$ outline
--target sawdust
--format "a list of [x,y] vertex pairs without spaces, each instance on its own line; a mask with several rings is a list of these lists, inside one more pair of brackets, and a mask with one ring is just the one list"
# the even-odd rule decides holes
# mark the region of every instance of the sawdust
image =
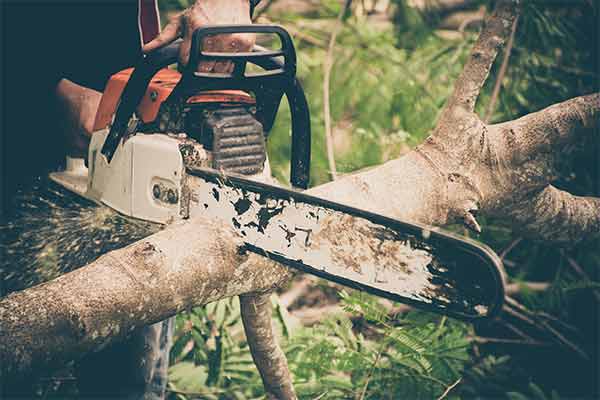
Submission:
[[18,197],[15,209],[0,225],[0,252],[3,256],[0,261],[0,282],[6,292],[20,290],[55,278],[62,274],[86,265],[108,251],[121,248],[160,230],[162,225],[127,218],[104,206],[99,206],[75,195],[46,180],[40,180],[36,187]]
[[324,243],[328,246],[332,245],[331,250],[333,260],[341,265],[346,265],[358,273],[362,273],[363,265],[372,263],[374,259],[377,265],[383,268],[410,275],[413,271],[409,267],[412,258],[418,255],[415,250],[402,241],[398,241],[390,232],[386,232],[385,228],[376,225],[364,219],[346,215],[339,214],[334,217],[325,218],[321,225],[320,238],[327,238]]

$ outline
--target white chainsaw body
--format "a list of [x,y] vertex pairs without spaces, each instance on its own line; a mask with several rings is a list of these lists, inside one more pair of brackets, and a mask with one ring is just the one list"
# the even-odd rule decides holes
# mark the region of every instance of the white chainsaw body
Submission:
[[65,171],[52,173],[50,176],[53,181],[82,196],[96,202],[104,204],[125,215],[153,222],[166,223],[179,216],[181,191],[185,170],[179,147],[179,141],[166,135],[158,134],[138,134],[125,141],[120,143],[110,164],[101,150],[108,133],[108,128],[93,134],[89,148],[87,169],[82,159],[67,158]]
[[[192,144],[203,167],[210,167],[211,154],[195,141],[181,136],[160,134],[137,134],[120,143],[110,163],[100,151],[108,134],[108,128],[93,133],[88,152],[88,168],[82,158],[67,157],[65,171],[50,173],[50,179],[68,190],[97,203],[106,205],[124,215],[148,221],[165,224],[181,218],[189,218],[189,208],[183,202],[187,200],[183,195],[186,176],[185,164],[180,149],[181,143]],[[262,173],[247,177],[260,181],[267,181],[270,177],[270,169],[266,160]]]

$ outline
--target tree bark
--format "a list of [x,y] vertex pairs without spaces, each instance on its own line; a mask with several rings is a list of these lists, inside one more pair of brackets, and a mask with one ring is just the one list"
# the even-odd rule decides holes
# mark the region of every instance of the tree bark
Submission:
[[241,314],[252,356],[261,376],[267,395],[269,399],[297,399],[285,356],[278,344],[272,325],[272,307],[269,293],[266,294],[248,294],[240,296]]
[[[579,197],[552,188],[551,183],[557,173],[556,163],[584,136],[596,131],[600,123],[600,93],[581,96],[510,122],[487,126],[473,111],[476,100],[497,54],[499,45],[506,40],[517,13],[516,1],[497,1],[497,8],[487,22],[432,136],[410,153],[368,171],[360,172],[309,190],[311,194],[396,218],[433,225],[461,222],[478,232],[477,212],[504,218],[530,237],[565,243],[600,237],[600,199]],[[197,218],[176,225],[123,249],[105,255],[89,265],[52,281],[0,299],[0,362],[3,373],[20,374],[34,367],[41,368],[78,357],[87,352],[96,351],[138,327],[161,320],[184,309],[235,295],[252,294],[241,298],[245,324],[254,359],[261,370],[267,393],[284,398],[295,398],[284,359],[278,348],[269,323],[268,304],[265,293],[289,279],[292,273],[287,269],[260,256],[240,253],[241,239],[230,229],[208,218]],[[274,376],[278,365],[284,373]]]
[[256,269],[258,256],[239,253],[240,239],[231,230],[205,217],[173,226],[123,249],[106,254],[91,264],[46,283],[2,298],[0,309],[0,359],[3,372],[10,375],[23,373],[33,368],[42,368],[79,357],[82,353],[99,350],[110,342],[124,337],[135,328],[162,320],[194,305],[204,304],[223,298],[262,289],[267,290],[287,279],[290,274],[284,269],[269,263],[262,269]]

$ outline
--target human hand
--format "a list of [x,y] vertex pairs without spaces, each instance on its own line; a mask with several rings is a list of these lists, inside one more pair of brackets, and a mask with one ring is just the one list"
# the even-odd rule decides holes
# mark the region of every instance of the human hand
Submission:
[[[250,11],[250,2],[246,0],[197,0],[194,5],[181,13],[174,16],[158,36],[142,47],[143,52],[147,53],[170,43],[181,37],[183,41],[180,48],[179,61],[182,65],[186,65],[189,59],[192,34],[196,28],[209,25],[251,24]],[[227,34],[215,35],[204,39],[202,50],[209,52],[245,52],[251,50],[255,42],[255,35],[248,33],[237,33],[235,34]],[[201,61],[196,71],[200,72],[232,73],[234,66],[231,61],[213,61]]]

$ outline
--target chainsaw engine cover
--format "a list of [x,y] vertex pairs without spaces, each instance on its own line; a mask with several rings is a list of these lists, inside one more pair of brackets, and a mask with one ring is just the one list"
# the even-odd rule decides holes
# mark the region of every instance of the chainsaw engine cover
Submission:
[[[175,70],[164,68],[159,71],[151,80],[145,93],[136,110],[136,114],[143,123],[150,123],[155,121],[161,105],[168,97],[181,78],[181,74]],[[108,81],[97,112],[94,125],[94,131],[98,131],[108,127],[112,121],[124,89],[132,74],[134,68],[129,68],[114,74]],[[239,90],[214,90],[201,92],[189,98],[187,104],[194,104],[235,106],[244,105],[255,105],[255,99],[247,93]]]
[[69,159],[65,171],[50,174],[53,180],[72,191],[93,201],[104,204],[125,215],[159,223],[168,223],[179,218],[188,218],[188,195],[185,184],[187,167],[214,168],[255,177],[262,180],[271,174],[267,164],[265,143],[262,126],[245,107],[205,108],[206,104],[200,104],[189,112],[187,134],[138,133],[120,142],[110,163],[101,151],[109,132],[108,128],[97,131],[92,136],[88,152],[88,169],[81,159]]

